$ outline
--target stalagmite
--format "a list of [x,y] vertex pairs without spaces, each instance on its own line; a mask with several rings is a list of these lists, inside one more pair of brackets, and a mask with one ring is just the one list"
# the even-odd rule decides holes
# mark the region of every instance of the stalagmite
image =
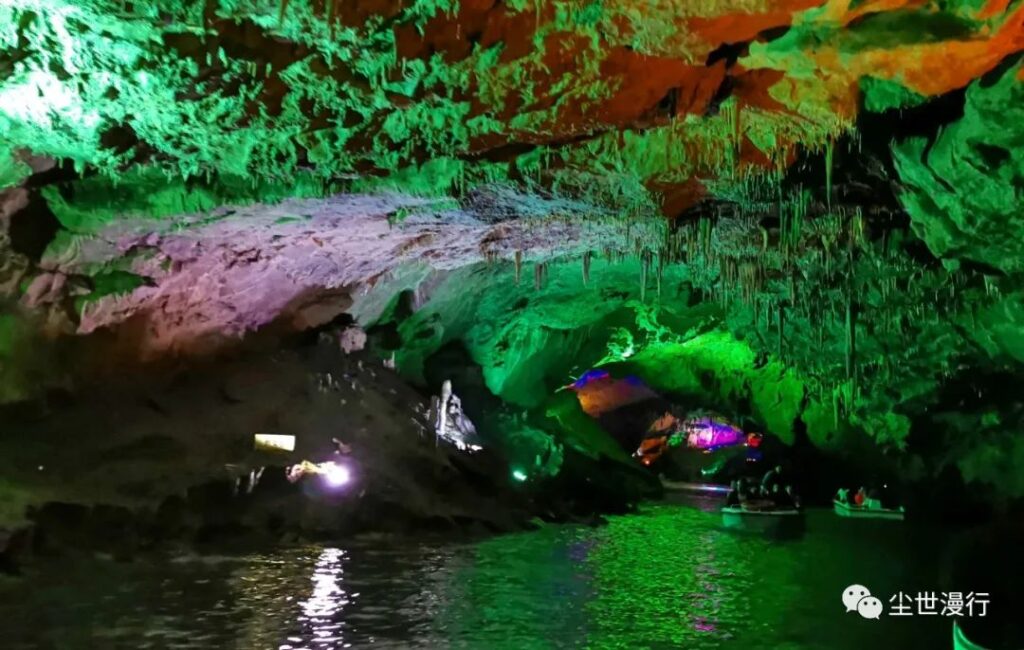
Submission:
[[520,283],[522,266],[522,261],[523,255],[521,250],[516,250],[514,257],[515,279],[515,284],[517,287]]
[[585,286],[589,283],[590,275],[591,253],[592,252],[588,251],[583,254],[582,267],[582,272],[583,282]]

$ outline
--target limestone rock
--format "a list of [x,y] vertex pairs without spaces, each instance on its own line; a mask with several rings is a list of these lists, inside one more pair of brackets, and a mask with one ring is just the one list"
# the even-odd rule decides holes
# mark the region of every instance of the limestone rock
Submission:
[[351,354],[362,350],[366,347],[367,337],[366,332],[362,329],[358,327],[346,327],[339,335],[339,340],[341,348],[346,354]]

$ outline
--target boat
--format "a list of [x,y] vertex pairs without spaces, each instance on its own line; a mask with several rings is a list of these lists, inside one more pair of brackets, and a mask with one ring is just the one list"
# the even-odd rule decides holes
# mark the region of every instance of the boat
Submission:
[[789,534],[802,532],[804,525],[804,514],[802,510],[791,508],[746,509],[741,507],[729,506],[721,508],[723,524],[727,529],[774,534]]
[[901,507],[897,509],[889,509],[878,507],[871,507],[859,506],[834,500],[834,511],[840,516],[854,518],[879,519],[888,520],[897,520],[902,521],[904,518],[904,509]]
[[954,621],[953,628],[953,646],[954,650],[985,650],[987,649],[969,640],[964,633],[956,621]]

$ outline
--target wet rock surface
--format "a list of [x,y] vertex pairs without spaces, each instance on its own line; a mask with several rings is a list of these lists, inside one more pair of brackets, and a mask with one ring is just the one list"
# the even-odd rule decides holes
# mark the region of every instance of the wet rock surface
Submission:
[[[47,403],[25,403],[5,408],[1,458],[6,506],[0,552],[8,569],[29,555],[91,550],[129,559],[139,553],[179,546],[242,547],[353,535],[366,532],[464,534],[490,533],[525,528],[536,515],[549,520],[588,519],[597,512],[627,509],[638,493],[598,486],[604,463],[580,456],[557,484],[512,484],[507,463],[488,447],[472,453],[436,437],[427,419],[428,402],[372,357],[343,353],[332,337],[322,336],[317,343],[269,353],[254,352],[206,366],[193,366],[132,377],[106,377],[77,392],[51,396]],[[313,475],[293,484],[286,479],[286,467],[305,458],[315,462],[333,459],[351,469],[352,483],[335,488]],[[294,453],[254,451],[254,433],[294,434],[297,444]]]

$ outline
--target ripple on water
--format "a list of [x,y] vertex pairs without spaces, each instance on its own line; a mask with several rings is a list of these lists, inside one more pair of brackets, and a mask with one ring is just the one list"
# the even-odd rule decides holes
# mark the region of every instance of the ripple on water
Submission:
[[943,647],[949,640],[944,621],[864,620],[846,616],[838,599],[843,587],[853,582],[868,584],[878,593],[934,587],[933,564],[909,527],[857,527],[823,512],[810,515],[804,538],[782,543],[723,531],[714,510],[657,504],[637,515],[612,518],[605,527],[553,526],[478,542],[427,545],[361,542],[337,547],[296,548],[238,557],[184,557],[160,564],[54,563],[33,577],[33,589],[15,591],[12,582],[0,587],[0,613],[11,648],[220,648],[298,650],[371,647],[384,648],[737,648],[753,650],[860,650],[864,648]]

